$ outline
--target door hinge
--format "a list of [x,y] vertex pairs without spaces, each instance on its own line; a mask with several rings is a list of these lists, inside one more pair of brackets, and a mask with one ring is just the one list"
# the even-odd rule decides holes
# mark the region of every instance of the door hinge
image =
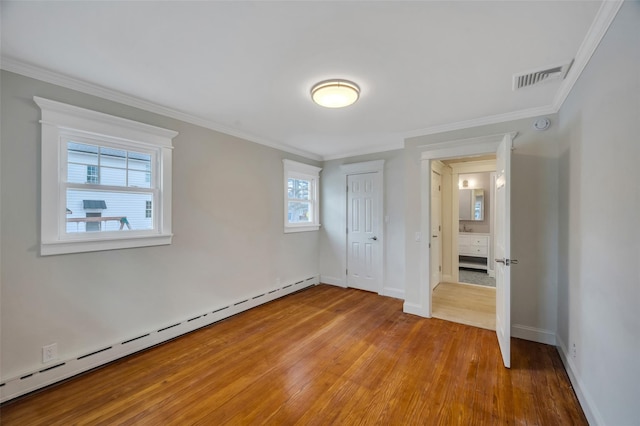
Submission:
[[348,269],[345,270],[346,275],[348,275]]
[[441,186],[439,184],[438,189],[439,192],[441,190]]
[[441,226],[439,225],[438,229],[439,228],[438,230],[441,231]]
[[439,272],[443,271],[442,270],[441,266],[439,266]]
[[506,259],[503,258],[499,259],[495,259],[495,262],[504,264],[505,266],[509,266],[513,264],[513,265],[518,264],[518,260],[514,259]]
[[431,248],[431,243],[429,243],[428,246],[428,248]]

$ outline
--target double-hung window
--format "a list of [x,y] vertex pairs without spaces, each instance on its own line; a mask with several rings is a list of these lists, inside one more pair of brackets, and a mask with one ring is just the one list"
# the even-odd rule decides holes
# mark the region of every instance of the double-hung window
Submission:
[[42,140],[41,243],[41,255],[45,255],[171,244],[171,164],[172,138],[178,134],[172,131],[40,98],[34,97],[42,112]]
[[284,166],[284,210],[285,214],[284,221],[284,233],[318,230],[320,226],[319,219],[319,173],[321,169],[317,167],[289,160],[283,160]]

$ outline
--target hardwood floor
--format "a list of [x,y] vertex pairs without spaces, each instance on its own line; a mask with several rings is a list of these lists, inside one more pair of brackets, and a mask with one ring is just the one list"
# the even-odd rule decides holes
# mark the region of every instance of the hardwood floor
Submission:
[[496,289],[492,287],[455,283],[441,283],[433,290],[432,309],[432,317],[488,329],[495,331]]
[[542,425],[587,425],[555,347],[512,339],[512,369],[503,368],[495,332],[436,319],[427,319],[402,313],[402,301],[357,290],[320,285],[264,305],[149,350],[131,356],[43,391],[5,404],[0,410],[0,423],[4,425],[169,425],[173,424],[230,425],[258,424],[287,425],[299,424],[464,425],[531,424]]

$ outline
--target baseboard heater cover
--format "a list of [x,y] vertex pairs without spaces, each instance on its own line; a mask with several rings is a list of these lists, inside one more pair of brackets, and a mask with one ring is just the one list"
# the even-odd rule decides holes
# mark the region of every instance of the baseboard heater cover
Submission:
[[69,378],[132,354],[171,340],[179,336],[213,324],[229,317],[319,283],[319,276],[315,276],[281,287],[275,288],[269,291],[224,307],[220,307],[198,316],[190,316],[190,319],[161,328],[145,334],[106,346],[77,357],[64,360],[58,360],[57,364],[25,373],[0,383],[0,403],[2,403]]

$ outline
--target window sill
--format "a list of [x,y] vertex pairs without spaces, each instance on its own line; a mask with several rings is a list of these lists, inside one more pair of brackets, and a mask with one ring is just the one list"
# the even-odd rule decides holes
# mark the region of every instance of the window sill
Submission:
[[284,228],[284,233],[291,233],[302,232],[317,231],[320,229],[320,225],[307,225],[305,226],[295,226],[297,227],[289,226]]
[[109,250],[153,246],[172,244],[172,234],[161,234],[159,235],[133,236],[124,238],[110,239],[80,240],[72,240],[49,242],[42,242],[40,248],[40,255],[44,256],[64,254],[89,252]]

